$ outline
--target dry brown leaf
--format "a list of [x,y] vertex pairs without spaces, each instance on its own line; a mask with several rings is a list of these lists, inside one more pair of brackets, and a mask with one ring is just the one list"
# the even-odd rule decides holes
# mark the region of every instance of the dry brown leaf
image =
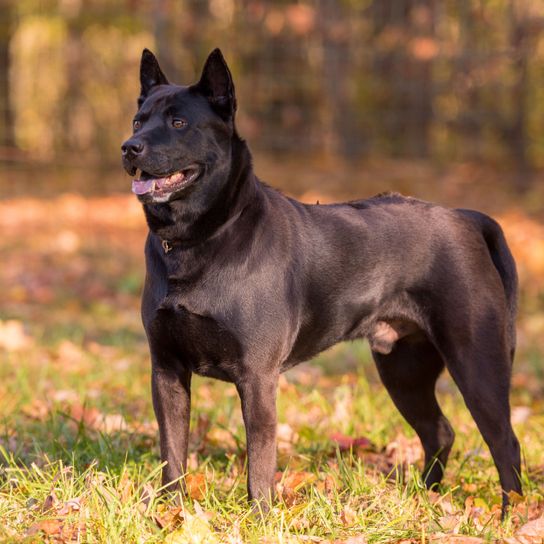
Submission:
[[344,527],[350,527],[354,525],[357,519],[357,512],[348,505],[345,505],[340,513],[340,519]]
[[347,538],[348,539],[336,540],[332,541],[332,544],[367,544],[366,536],[362,535],[355,535]]
[[65,516],[75,511],[79,511],[81,509],[81,505],[82,497],[76,497],[65,502],[57,506],[57,514],[60,516]]
[[150,483],[146,483],[143,487],[140,494],[140,501],[137,507],[139,512],[143,514],[147,514],[149,508],[152,503],[153,499],[156,495],[156,492]]
[[56,535],[60,535],[62,528],[62,520],[58,519],[46,519],[38,522],[32,525],[26,532],[26,536],[35,535],[39,533],[39,532],[43,532],[44,534],[49,536]]
[[185,475],[185,483],[187,495],[194,500],[202,500],[205,498],[207,487],[207,483],[205,474],[201,473],[193,473]]
[[182,507],[176,506],[170,506],[162,504],[157,507],[157,511],[153,518],[157,524],[161,529],[168,528],[174,528],[179,527],[183,523],[184,519],[184,512]]
[[331,474],[326,474],[325,478],[321,480],[317,481],[315,485],[318,490],[319,491],[329,497],[332,497],[338,488],[338,484],[334,478]]
[[77,403],[73,403],[68,406],[66,410],[69,415],[78,423],[83,423],[89,429],[106,434],[110,434],[127,430],[129,427],[124,417],[120,414],[105,414],[100,411],[96,407],[84,405]]
[[340,451],[348,451],[351,449],[356,450],[354,449],[368,450],[370,451],[375,449],[372,443],[368,438],[364,437],[351,437],[338,432],[334,432],[329,436],[330,440],[337,444]]
[[386,454],[393,465],[412,464],[424,458],[424,452],[418,437],[409,438],[399,433],[394,440],[386,446]]
[[316,479],[316,476],[312,473],[304,471],[290,471],[286,473],[277,472],[275,478],[277,482],[276,487],[278,493],[289,507],[295,504],[297,500],[297,494],[305,485],[313,483]]
[[540,544],[544,543],[544,515],[538,518],[525,524],[517,531],[513,537],[505,539],[508,544]]
[[461,516],[457,515],[453,515],[449,514],[450,515],[441,516],[439,519],[439,523],[442,529],[448,532],[457,532],[462,521]]
[[430,542],[434,544],[480,544],[485,542],[482,538],[461,535],[438,533],[434,533],[436,534],[430,535]]
[[122,474],[121,478],[117,487],[118,492],[122,503],[126,503],[129,499],[133,493],[134,489],[133,483],[130,477],[125,470]]
[[370,451],[362,450],[357,450],[357,456],[364,461],[365,464],[374,467],[375,469],[383,474],[388,475],[392,474],[394,471],[394,466],[391,462],[388,457],[385,453],[379,453]]
[[52,509],[58,503],[58,499],[56,495],[54,490],[51,490],[51,491],[47,496],[44,501],[41,508],[41,511],[45,513]]
[[477,492],[477,484],[473,483],[463,483],[462,486],[462,488],[465,492],[473,494]]

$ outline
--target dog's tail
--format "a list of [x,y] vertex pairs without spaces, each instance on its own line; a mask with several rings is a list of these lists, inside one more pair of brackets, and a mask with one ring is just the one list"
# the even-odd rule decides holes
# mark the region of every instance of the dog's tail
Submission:
[[510,350],[511,360],[513,361],[516,345],[516,333],[515,322],[517,313],[518,299],[518,278],[515,261],[508,246],[502,229],[496,221],[487,215],[477,211],[464,209],[457,210],[470,219],[476,224],[482,235],[486,243],[492,260],[501,278],[506,297],[508,308],[508,316],[507,331],[510,342]]

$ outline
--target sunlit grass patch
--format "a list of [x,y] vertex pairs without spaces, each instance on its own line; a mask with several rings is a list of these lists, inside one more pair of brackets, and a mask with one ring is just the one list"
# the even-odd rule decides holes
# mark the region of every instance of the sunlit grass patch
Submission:
[[[4,523],[0,533],[6,542],[26,538],[30,541],[87,542],[261,542],[263,538],[276,542],[314,542],[364,537],[369,542],[427,541],[428,536],[459,533],[490,541],[512,534],[522,522],[535,517],[542,508],[544,475],[538,468],[542,458],[542,419],[536,414],[516,424],[530,471],[523,473],[527,498],[518,502],[514,515],[501,525],[497,474],[489,454],[457,392],[445,382],[440,399],[458,434],[446,472],[443,488],[430,494],[423,488],[419,475],[423,460],[417,439],[377,381],[372,368],[359,365],[356,373],[334,377],[320,370],[298,370],[281,382],[278,402],[279,420],[279,466],[277,481],[278,502],[264,518],[253,515],[247,505],[244,436],[239,403],[233,386],[199,378],[195,379],[187,498],[180,505],[158,496],[160,485],[157,434],[150,403],[148,370],[145,354],[135,359],[120,346],[88,344],[64,349],[63,358],[75,357],[78,363],[65,371],[55,363],[58,351],[41,370],[35,346],[28,352],[11,353],[2,373],[1,423],[0,516]],[[349,345],[336,353],[339,366],[352,355]],[[114,362],[126,359],[130,362],[121,368]],[[359,446],[348,444],[360,436]]]

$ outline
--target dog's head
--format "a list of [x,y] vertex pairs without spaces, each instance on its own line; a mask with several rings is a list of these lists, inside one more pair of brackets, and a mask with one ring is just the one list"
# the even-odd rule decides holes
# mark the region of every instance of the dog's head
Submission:
[[152,53],[145,48],[142,55],[140,70],[141,93],[138,102],[138,111],[133,121],[133,135],[121,146],[124,169],[131,175],[139,174],[133,181],[132,190],[144,202],[160,203],[180,199],[206,182],[207,178],[218,178],[217,174],[228,175],[228,166],[230,162],[231,141],[236,133],[234,123],[236,104],[234,87],[230,71],[219,49],[215,49],[208,57],[199,82],[190,86],[181,86],[170,84]]

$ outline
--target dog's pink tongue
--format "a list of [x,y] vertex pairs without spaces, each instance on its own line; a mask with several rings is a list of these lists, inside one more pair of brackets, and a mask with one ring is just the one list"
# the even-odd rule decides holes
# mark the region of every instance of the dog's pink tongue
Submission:
[[137,195],[143,195],[153,191],[155,183],[155,179],[143,180],[138,180],[134,179],[132,182],[132,192]]

